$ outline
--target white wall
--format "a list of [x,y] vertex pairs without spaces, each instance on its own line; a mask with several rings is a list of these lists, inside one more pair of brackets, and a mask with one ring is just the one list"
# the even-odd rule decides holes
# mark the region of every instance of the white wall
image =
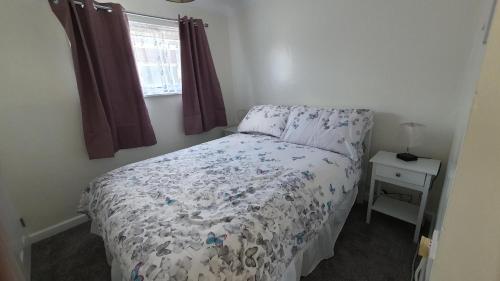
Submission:
[[[377,111],[372,152],[382,149],[398,151],[402,149],[399,137],[399,122],[409,120],[426,124],[426,144],[414,150],[419,155],[437,158],[446,162],[454,132],[457,117],[462,113],[464,96],[459,92],[459,81],[462,77],[473,42],[474,32],[481,28],[477,23],[479,1],[461,0],[388,0],[374,1],[352,0],[317,0],[313,1],[293,0],[246,0],[234,21],[239,24],[238,37],[232,37],[233,45],[243,47],[243,57],[238,68],[240,74],[234,80],[241,94],[253,96],[248,103],[302,104],[344,107],[367,107]],[[431,193],[430,208],[435,210],[444,176],[445,166]],[[243,88],[247,79],[252,79],[249,87]]]
[[[26,219],[29,234],[77,215],[76,209],[81,191],[91,179],[111,169],[133,162],[202,142],[220,136],[220,129],[204,135],[185,137],[182,130],[181,96],[147,98],[146,102],[158,141],[153,147],[121,151],[112,159],[88,161],[83,139],[78,95],[70,51],[63,29],[51,11],[46,0],[7,0],[2,2],[0,14],[0,163],[5,183],[19,212]],[[176,18],[179,13],[201,18],[211,25],[207,30],[230,121],[235,117],[231,63],[227,56],[230,52],[228,22],[224,9],[215,9],[217,0],[212,0],[210,5],[201,0],[189,5],[170,4],[163,0],[119,0],[125,8],[132,11]]]

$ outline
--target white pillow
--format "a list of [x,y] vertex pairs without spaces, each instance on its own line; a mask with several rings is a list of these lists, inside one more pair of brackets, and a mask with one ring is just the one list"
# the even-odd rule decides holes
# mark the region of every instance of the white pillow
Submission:
[[280,105],[281,106],[269,105],[259,105],[253,107],[247,114],[241,122],[238,127],[238,132],[245,133],[259,133],[279,137],[281,136],[285,128],[290,111],[290,106],[286,106]]
[[284,141],[299,144],[311,146],[339,153],[348,157],[355,161],[359,160],[362,156],[362,143],[366,133],[373,127],[373,112],[365,109],[343,109],[321,108],[302,106],[292,107],[285,131],[280,138]]

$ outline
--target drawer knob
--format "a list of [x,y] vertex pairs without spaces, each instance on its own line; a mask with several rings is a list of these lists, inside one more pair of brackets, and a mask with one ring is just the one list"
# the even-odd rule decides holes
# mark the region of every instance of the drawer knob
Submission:
[[399,172],[394,175],[399,178],[400,176],[401,178],[401,172],[400,174]]

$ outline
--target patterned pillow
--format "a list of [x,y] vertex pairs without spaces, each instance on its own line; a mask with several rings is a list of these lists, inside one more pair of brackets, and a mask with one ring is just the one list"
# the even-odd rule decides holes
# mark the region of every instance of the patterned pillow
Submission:
[[362,143],[366,134],[373,127],[373,112],[365,109],[343,109],[321,108],[302,106],[292,107],[286,128],[281,137],[283,141],[311,146],[339,153],[348,157],[355,161],[359,160],[362,156]]
[[286,106],[280,105],[281,106],[269,105],[259,105],[253,107],[247,114],[240,124],[239,123],[238,131],[242,133],[259,133],[279,137],[281,136],[285,128],[290,111],[290,106]]

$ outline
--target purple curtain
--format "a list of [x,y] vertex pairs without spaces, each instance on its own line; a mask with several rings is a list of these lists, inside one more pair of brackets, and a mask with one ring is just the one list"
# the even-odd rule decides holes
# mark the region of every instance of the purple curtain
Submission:
[[185,135],[198,134],[219,126],[227,126],[227,122],[225,108],[219,81],[216,72],[204,27],[203,21],[199,19],[189,19],[186,17],[180,19],[179,27],[180,29],[182,76],[182,92]]
[[117,4],[105,3],[111,8],[112,12],[94,8],[93,0],[83,0],[84,7],[75,4],[70,0],[61,0],[57,1],[49,0],[52,10],[63,26],[70,41],[74,66],[80,99],[84,136],[87,149],[90,159],[112,157],[117,150],[152,145],[157,143],[145,104],[135,63],[129,35],[128,22],[121,6]]

